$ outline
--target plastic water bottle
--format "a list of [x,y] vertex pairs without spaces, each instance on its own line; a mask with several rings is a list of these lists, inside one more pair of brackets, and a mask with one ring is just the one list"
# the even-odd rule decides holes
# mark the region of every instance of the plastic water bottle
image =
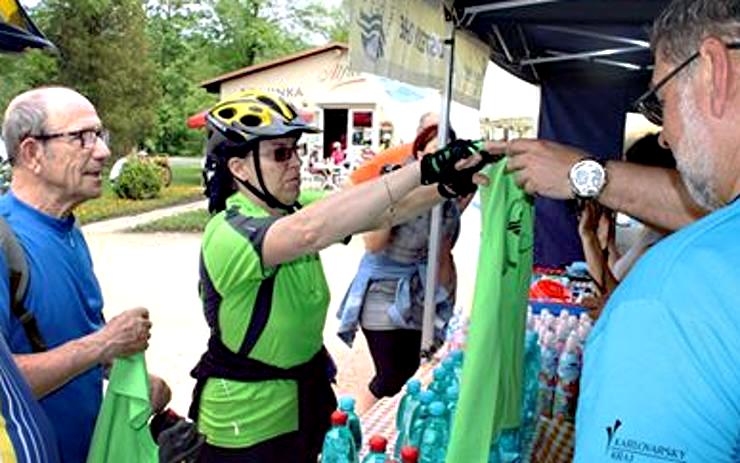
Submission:
[[369,443],[370,452],[368,453],[362,461],[362,463],[386,463],[387,459],[386,455],[387,439],[379,435],[375,435],[370,438]]
[[441,366],[434,369],[433,374],[433,380],[429,387],[429,390],[433,391],[438,398],[443,398],[446,390],[448,386],[447,372],[445,368]]
[[456,411],[457,403],[459,396],[459,389],[457,385],[452,385],[447,388],[445,397],[446,401],[446,408],[449,424],[450,434],[452,429],[452,428]]
[[448,356],[442,363],[442,367],[445,371],[446,387],[453,386],[453,385],[458,386],[459,382],[455,369],[455,361],[452,357]]
[[555,348],[556,339],[555,334],[551,332],[546,332],[541,352],[541,367],[539,377],[539,394],[538,403],[539,413],[546,417],[552,417],[552,406],[554,398],[554,390],[557,383],[557,376],[558,354]]
[[406,392],[399,404],[396,420],[396,426],[398,431],[402,430],[408,422],[415,408],[419,402],[419,395],[421,391],[421,382],[417,379],[410,379],[406,384]]
[[430,416],[423,431],[420,446],[420,463],[444,463],[449,437],[449,425],[445,416],[446,412],[443,402],[435,401],[429,407]]
[[406,444],[410,444],[414,446],[419,447],[423,431],[427,423],[427,420],[429,416],[429,408],[431,404],[435,399],[435,394],[431,391],[424,391],[420,393],[420,403],[413,414],[408,432],[406,441],[400,443],[399,448]]
[[533,331],[527,331],[525,337],[525,347],[523,377],[522,410],[520,431],[521,441],[521,446],[523,455],[531,455],[530,450],[534,442],[537,423],[538,411],[538,402],[539,382],[538,378],[541,364],[540,354],[540,349],[538,343],[537,334]]
[[554,396],[553,407],[553,416],[556,418],[574,422],[577,402],[581,364],[579,352],[579,341],[576,333],[572,333],[567,339],[565,348],[559,359],[557,370],[557,374],[558,378]]
[[404,446],[400,452],[401,463],[418,463],[419,457],[419,451],[416,447],[410,446]]
[[462,371],[464,359],[464,352],[459,349],[455,349],[450,354],[450,358],[452,358],[454,367],[454,371],[458,384],[461,382],[462,376]]
[[355,401],[353,397],[346,396],[341,398],[340,397],[338,409],[346,413],[348,417],[347,422],[347,426],[353,438],[356,450],[362,448],[362,433],[360,420],[354,410],[355,408]]
[[326,434],[322,448],[321,463],[357,463],[358,459],[352,436],[346,426],[347,422],[347,414],[338,410],[332,413],[331,418],[332,427]]

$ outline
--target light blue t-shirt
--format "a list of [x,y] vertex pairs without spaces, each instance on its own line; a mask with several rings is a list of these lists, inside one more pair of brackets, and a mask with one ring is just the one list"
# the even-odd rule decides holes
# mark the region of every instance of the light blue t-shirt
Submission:
[[576,425],[576,463],[627,462],[690,462],[735,463],[740,461],[740,200],[661,240],[641,259],[614,293],[587,342]]
[[[92,267],[92,262],[87,245],[72,216],[61,219],[44,214],[19,200],[11,191],[0,197],[0,213],[12,228],[25,251],[29,267],[29,284],[24,301],[25,307],[34,313],[42,336],[50,349],[92,333],[102,327],[102,294]],[[97,366],[79,375],[58,389],[44,397],[40,402],[54,427],[59,443],[63,463],[77,463],[85,461],[97,416],[102,400],[102,368]],[[0,327],[13,353],[30,353],[31,349],[24,331],[17,319],[10,314],[8,307],[0,307]]]

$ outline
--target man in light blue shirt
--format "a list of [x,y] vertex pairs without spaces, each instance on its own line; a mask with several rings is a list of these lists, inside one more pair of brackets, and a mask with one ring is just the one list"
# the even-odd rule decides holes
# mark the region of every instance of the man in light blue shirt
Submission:
[[638,106],[651,121],[664,125],[661,140],[673,150],[682,179],[694,201],[712,213],[659,243],[640,261],[614,293],[587,342],[576,424],[576,461],[582,463],[623,461],[644,462],[740,462],[740,243],[740,172],[740,4],[735,0],[674,0],[655,22],[652,41],[656,56],[652,90],[639,100]]

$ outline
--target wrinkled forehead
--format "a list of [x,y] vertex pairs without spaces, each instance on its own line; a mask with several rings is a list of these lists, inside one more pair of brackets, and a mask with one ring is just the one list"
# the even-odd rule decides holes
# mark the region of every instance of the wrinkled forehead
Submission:
[[81,95],[74,92],[61,92],[50,92],[46,99],[46,106],[48,115],[47,124],[47,130],[77,130],[85,128],[93,128],[98,127],[102,124],[95,108],[90,101]]

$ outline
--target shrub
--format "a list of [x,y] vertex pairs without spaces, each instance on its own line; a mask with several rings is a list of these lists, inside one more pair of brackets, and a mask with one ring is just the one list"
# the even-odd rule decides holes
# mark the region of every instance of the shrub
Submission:
[[137,200],[148,199],[158,197],[163,186],[163,182],[160,167],[153,163],[143,161],[132,157],[124,165],[119,176],[113,184],[113,189],[119,197]]

